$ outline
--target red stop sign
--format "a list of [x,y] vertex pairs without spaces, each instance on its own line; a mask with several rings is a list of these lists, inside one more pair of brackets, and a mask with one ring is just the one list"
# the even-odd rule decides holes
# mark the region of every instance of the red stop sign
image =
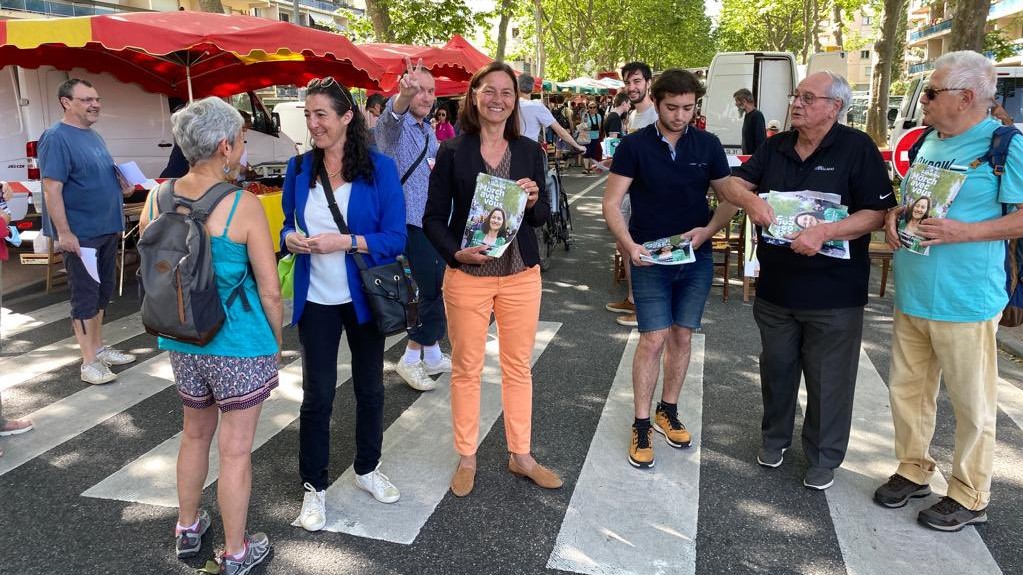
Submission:
[[896,173],[901,177],[905,177],[910,167],[910,161],[908,155],[909,150],[917,141],[926,129],[924,125],[907,130],[901,137],[893,149],[892,158],[893,167]]

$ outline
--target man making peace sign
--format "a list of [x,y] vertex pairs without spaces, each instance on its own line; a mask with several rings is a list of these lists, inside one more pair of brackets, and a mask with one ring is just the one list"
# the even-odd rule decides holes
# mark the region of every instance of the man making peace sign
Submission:
[[399,82],[399,93],[387,101],[373,132],[379,150],[396,161],[405,197],[408,236],[406,250],[411,266],[413,276],[420,289],[419,315],[422,325],[409,331],[409,339],[404,357],[397,364],[396,372],[414,389],[426,391],[435,388],[435,382],[428,376],[452,370],[450,357],[442,353],[437,343],[446,333],[446,320],[441,290],[445,263],[422,231],[422,219],[426,203],[431,165],[439,145],[427,119],[435,103],[435,81],[429,72],[423,68],[421,59],[414,68],[406,57],[406,72]]

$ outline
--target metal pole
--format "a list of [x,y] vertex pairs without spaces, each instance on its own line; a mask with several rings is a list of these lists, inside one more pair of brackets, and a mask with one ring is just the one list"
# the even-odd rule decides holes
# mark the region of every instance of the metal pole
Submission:
[[293,23],[296,25],[300,25],[299,0],[293,0]]
[[190,65],[186,65],[186,80],[188,92],[189,102],[190,103],[194,102],[193,92],[190,73]]

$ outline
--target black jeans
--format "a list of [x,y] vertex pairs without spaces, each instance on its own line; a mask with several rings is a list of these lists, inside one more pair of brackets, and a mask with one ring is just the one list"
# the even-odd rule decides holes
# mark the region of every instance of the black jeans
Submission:
[[377,331],[373,323],[358,324],[354,304],[326,305],[307,302],[298,325],[303,358],[303,387],[304,395],[300,411],[300,444],[299,461],[301,480],[310,483],[317,491],[326,490],[328,483],[330,424],[337,383],[337,357],[342,331],[346,331],[352,359],[352,379],[356,402],[356,452],[354,467],[356,474],[367,474],[376,468],[380,458],[383,433],[383,413],[384,401],[383,368],[384,338]]
[[420,327],[409,330],[409,339],[422,345],[431,346],[443,338],[446,332],[446,319],[442,294],[442,285],[446,264],[430,242],[421,228],[408,224],[406,250],[413,277],[420,290],[419,318],[422,323]]
[[841,465],[848,445],[862,334],[863,307],[817,310],[800,310],[785,308],[757,298],[754,305],[754,317],[760,330],[763,351],[760,357],[760,368],[764,413],[762,424],[762,446],[771,449],[788,448],[791,443],[801,375],[805,378],[807,393],[807,407],[803,427],[802,442],[806,458],[811,466],[834,469]]

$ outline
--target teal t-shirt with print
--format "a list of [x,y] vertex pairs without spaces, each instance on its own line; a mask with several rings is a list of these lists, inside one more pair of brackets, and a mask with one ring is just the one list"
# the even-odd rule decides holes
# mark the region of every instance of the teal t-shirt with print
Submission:
[[[896,250],[893,263],[896,287],[895,307],[906,314],[931,320],[958,322],[986,321],[1001,312],[1008,300],[1005,290],[1004,251],[1005,242],[1001,240],[934,245],[927,256],[916,254],[904,249]],[[915,161],[966,174],[966,180],[949,207],[947,218],[969,223],[981,222],[996,219],[1003,215],[1003,204],[1023,204],[1023,138],[1015,137],[1012,141],[1000,186],[990,164],[986,162],[973,169],[969,164],[989,151],[992,134],[1000,124],[989,117],[960,135],[939,139],[937,132],[931,132],[921,147]]]

